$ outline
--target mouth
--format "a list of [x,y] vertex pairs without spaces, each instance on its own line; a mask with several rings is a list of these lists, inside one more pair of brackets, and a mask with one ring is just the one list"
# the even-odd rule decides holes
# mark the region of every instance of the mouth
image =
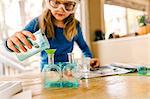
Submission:
[[60,13],[56,13],[56,15],[60,16],[64,16],[65,14]]

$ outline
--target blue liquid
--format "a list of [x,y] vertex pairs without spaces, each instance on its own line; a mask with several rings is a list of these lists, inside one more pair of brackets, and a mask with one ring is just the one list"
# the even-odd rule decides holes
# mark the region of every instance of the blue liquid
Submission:
[[79,84],[78,81],[71,82],[69,81],[56,81],[58,82],[45,81],[44,86],[46,88],[78,88]]
[[[76,66],[75,64],[71,64],[63,62],[59,62],[58,64],[52,64],[54,65],[50,64],[48,65],[47,63],[44,68],[45,76],[44,87],[47,88],[77,88],[79,87],[79,83],[77,78],[73,77],[72,80],[65,79],[62,75],[64,72],[70,69],[72,73],[75,72],[76,68],[75,66]],[[48,79],[49,75],[48,72],[52,72],[50,71],[55,72],[60,75],[61,79],[60,77],[59,80],[55,81],[52,81],[49,77]]]

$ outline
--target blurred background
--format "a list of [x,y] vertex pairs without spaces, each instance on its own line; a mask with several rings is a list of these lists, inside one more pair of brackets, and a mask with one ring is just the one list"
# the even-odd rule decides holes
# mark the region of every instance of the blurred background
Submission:
[[[113,33],[121,38],[138,32],[141,27],[148,25],[149,24],[140,25],[140,23],[138,17],[141,16],[148,16],[150,13],[150,0],[81,0],[81,2],[76,12],[76,17],[81,23],[84,37],[93,53],[95,57],[101,58],[102,64],[113,62],[114,60],[107,62],[103,62],[103,60],[104,56],[98,55],[102,52],[107,54],[108,52],[99,51],[104,47],[102,46],[101,45],[101,41],[107,41],[111,35]],[[35,17],[40,15],[42,11],[42,5],[43,0],[0,0],[0,42],[4,41],[10,36],[16,32],[22,30],[25,25],[31,20]],[[10,58],[7,56],[11,55],[7,53],[9,55],[3,55],[3,57],[1,53],[0,75],[7,75],[20,73],[29,69],[30,71],[39,70],[40,59],[39,54],[29,59],[25,62],[20,62],[15,59]],[[81,52],[77,45],[75,43],[75,47],[73,52],[75,53],[75,58],[79,59],[81,56]],[[16,63],[21,67],[16,67]],[[96,42],[99,42],[100,40],[100,45]],[[108,56],[104,58],[108,58],[110,56]],[[119,58],[118,60],[116,59],[115,61],[119,61]],[[100,46],[100,48],[96,48]],[[105,51],[108,49],[104,49]],[[13,61],[12,63],[9,61]]]

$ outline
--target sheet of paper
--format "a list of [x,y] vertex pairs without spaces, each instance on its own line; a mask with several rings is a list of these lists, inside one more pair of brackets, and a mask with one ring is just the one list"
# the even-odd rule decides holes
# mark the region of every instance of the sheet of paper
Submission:
[[98,70],[92,71],[91,71],[85,76],[84,74],[82,78],[90,78],[97,77],[102,76],[100,77],[105,76],[107,76],[121,74],[125,74],[130,72],[130,70],[118,67],[114,67],[114,66],[109,65],[107,66],[101,66]]

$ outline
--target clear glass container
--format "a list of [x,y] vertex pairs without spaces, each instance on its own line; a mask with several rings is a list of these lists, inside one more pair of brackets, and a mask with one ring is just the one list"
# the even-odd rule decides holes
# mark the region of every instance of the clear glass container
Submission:
[[82,77],[84,78],[88,78],[88,77],[90,74],[90,59],[92,58],[88,57],[83,57],[82,60]]
[[143,66],[138,66],[137,70],[139,75],[148,76],[150,76],[150,65],[145,65]]

